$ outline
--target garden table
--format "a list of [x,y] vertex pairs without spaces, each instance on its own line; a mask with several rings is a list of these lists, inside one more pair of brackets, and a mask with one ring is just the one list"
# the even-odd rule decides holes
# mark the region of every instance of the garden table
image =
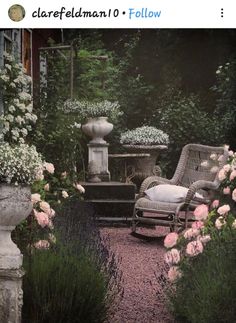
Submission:
[[[121,159],[124,163],[124,178],[126,183],[132,183],[132,178],[136,176],[135,167],[128,164],[132,159],[136,159],[150,157],[150,154],[148,153],[125,153],[121,154],[109,154],[108,157],[114,159]],[[130,174],[128,174],[128,170],[129,168],[131,169]]]

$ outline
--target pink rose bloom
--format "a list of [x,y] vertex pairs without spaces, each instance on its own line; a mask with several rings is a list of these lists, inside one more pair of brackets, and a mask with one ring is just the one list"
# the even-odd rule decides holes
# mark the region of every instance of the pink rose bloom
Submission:
[[223,194],[228,195],[232,192],[231,191],[229,187],[227,187],[223,189]]
[[44,165],[45,169],[50,173],[53,174],[55,170],[55,168],[53,164],[51,163],[49,163],[45,162]]
[[83,186],[77,183],[75,183],[74,186],[80,193],[84,194],[85,192],[85,190]]
[[219,230],[223,227],[221,226],[224,226],[226,223],[225,219],[221,216],[217,219],[216,219],[215,223],[215,227]]
[[229,152],[228,150],[228,154],[231,158],[234,154],[234,153],[231,149]]
[[165,237],[164,242],[164,246],[167,248],[171,248],[176,245],[178,238],[178,234],[176,232],[172,232],[170,233]]
[[40,194],[36,193],[31,195],[31,200],[33,204],[34,205],[39,202],[41,201],[41,197]]
[[55,244],[56,243],[56,239],[55,235],[54,235],[51,233],[49,233],[49,240],[50,242]]
[[214,174],[218,172],[219,168],[218,166],[213,166],[210,171],[210,172]]
[[199,235],[198,240],[201,241],[204,245],[211,240],[211,236],[209,235],[202,235],[204,236],[200,236]]
[[41,201],[39,205],[41,210],[43,211],[48,215],[50,215],[51,211],[50,205],[48,203],[44,201]]
[[62,193],[62,197],[64,198],[68,198],[69,196],[67,192],[63,190]]
[[181,278],[182,275],[178,267],[176,266],[174,266],[170,268],[168,272],[168,279],[172,282],[176,281],[177,279]]
[[218,177],[220,181],[223,181],[226,177],[225,170],[223,169],[221,169],[218,174]]
[[224,215],[228,213],[230,210],[230,206],[228,205],[224,205],[220,207],[219,207],[217,211],[220,215]]
[[43,170],[42,168],[41,168],[37,170],[36,175],[36,180],[38,180],[39,181],[44,179]]
[[38,249],[49,249],[50,245],[50,243],[46,240],[40,240],[34,244],[34,247]]
[[174,248],[169,251],[167,251],[164,257],[165,262],[170,265],[177,264],[179,263],[180,259],[180,252],[176,249]]
[[67,172],[65,171],[61,173],[61,178],[63,178],[63,179],[67,177]]
[[235,219],[232,224],[232,228],[236,229],[236,219]]
[[236,189],[234,189],[232,193],[232,198],[235,202],[236,200]]
[[34,215],[39,225],[43,228],[49,225],[49,218],[47,214],[43,212],[37,212],[35,209],[34,211]]
[[219,206],[219,200],[215,200],[213,201],[211,206],[213,207],[211,208],[218,208]]
[[208,216],[208,206],[204,204],[200,204],[202,205],[197,206],[193,213],[195,217],[195,219],[200,221],[202,220],[206,220]]
[[49,219],[50,218],[56,217],[55,216],[55,210],[51,208],[50,211]]
[[49,191],[50,190],[50,186],[48,182],[44,187],[45,192],[46,191]]
[[230,181],[233,181],[235,179],[236,175],[236,170],[233,170],[230,175]]
[[213,161],[217,160],[217,155],[214,153],[213,152],[210,156],[210,159],[215,160]]
[[195,229],[202,229],[204,227],[204,223],[201,221],[194,221],[192,224],[192,228]]
[[190,256],[191,257],[195,256],[203,252],[203,245],[201,241],[197,240],[195,241],[189,242],[187,245],[186,250],[186,254]]
[[53,223],[51,219],[49,219],[49,221],[48,228],[52,230],[54,229],[54,227]]
[[204,169],[205,168],[209,167],[209,162],[207,161],[203,161],[202,163],[201,161],[201,165]]
[[223,166],[223,168],[226,173],[230,171],[231,168],[229,164],[227,164]]
[[200,230],[199,229],[195,229],[192,228],[188,229],[186,232],[185,230],[184,237],[186,239],[191,239],[196,237],[200,234]]
[[224,159],[224,155],[220,155],[218,159],[219,162],[222,162]]

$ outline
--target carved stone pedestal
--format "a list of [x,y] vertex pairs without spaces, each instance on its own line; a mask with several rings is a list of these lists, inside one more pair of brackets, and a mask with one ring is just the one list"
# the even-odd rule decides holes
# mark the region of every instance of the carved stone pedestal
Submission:
[[23,299],[22,300],[23,294],[21,286],[22,282],[23,271],[21,270],[23,257],[20,251],[16,245],[11,239],[11,232],[19,223],[29,215],[32,209],[31,194],[30,187],[22,185],[14,186],[16,185],[1,184],[0,187],[0,323],[21,323],[21,310]]
[[21,310],[23,303],[22,280],[23,274],[24,274],[23,270],[19,269],[12,269],[10,270],[0,269],[0,323],[21,323]]

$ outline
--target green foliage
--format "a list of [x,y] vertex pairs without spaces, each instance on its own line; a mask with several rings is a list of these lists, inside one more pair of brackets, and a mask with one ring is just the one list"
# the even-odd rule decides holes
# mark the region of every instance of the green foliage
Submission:
[[216,85],[212,88],[217,94],[217,105],[216,112],[218,117],[221,121],[221,126],[223,130],[226,134],[227,141],[234,149],[236,146],[235,134],[236,130],[235,126],[236,122],[236,59],[233,58],[223,65],[219,66],[216,72],[217,80]]
[[140,44],[140,34],[139,31],[133,34],[124,44],[124,51],[121,56],[114,58],[117,68],[116,72],[112,74],[112,83],[110,88],[107,89],[110,96],[118,100],[124,112],[124,123],[127,128],[134,128],[148,121],[150,116],[150,92],[153,88],[153,85],[147,84],[135,61],[135,54]]
[[[64,102],[70,98],[70,52],[66,51],[61,51],[59,56],[58,52],[51,51],[44,54],[47,64],[47,74],[42,76],[42,80],[38,100],[36,100],[38,119],[37,127],[34,134],[33,140],[37,146],[47,159],[54,163],[54,164],[59,171],[79,171],[84,170],[87,148],[87,139],[83,134],[80,128],[83,119],[83,115],[78,113],[64,113],[63,108]],[[73,92],[74,98],[81,100],[89,99],[91,101],[112,98],[108,95],[107,88],[111,82],[109,76],[113,74],[113,68],[112,58],[106,59],[109,55],[109,52],[100,50],[90,50],[82,49],[75,52],[74,63],[74,76],[73,74],[74,83]]]
[[114,65],[113,60],[112,53],[104,49],[90,50],[82,49],[77,52],[74,62],[74,97],[78,99],[83,99],[91,101],[94,100],[108,100],[112,99],[109,94],[109,91],[107,91],[112,85],[112,78],[113,74],[117,72],[116,69],[116,65]]
[[216,323],[220,322],[229,323],[235,322],[236,312],[235,306],[236,298],[236,281],[235,277],[236,255],[235,251],[236,245],[236,230],[229,227],[211,234],[213,239],[206,246],[204,252],[182,266],[181,269],[183,276],[177,281],[175,290],[172,291],[171,298],[172,309],[179,322],[204,323]]
[[183,146],[189,143],[194,143],[214,145],[221,144],[224,138],[219,128],[220,122],[213,114],[209,114],[202,108],[199,97],[197,95],[191,94],[186,96],[180,91],[173,91],[169,87],[160,100],[160,104],[154,113],[153,120],[153,124],[159,124],[159,128],[164,130],[169,136],[170,140],[170,144],[168,148],[168,154],[169,166],[168,164],[169,173],[175,169]]
[[74,323],[78,322],[83,323],[103,322],[106,315],[106,301],[105,303],[106,293],[105,274],[101,272],[87,254],[82,254],[78,257],[71,253],[69,246],[65,249],[58,245],[56,249],[45,250],[41,251],[35,250],[32,257],[24,257],[24,267],[26,271],[23,284],[24,294],[23,322],[42,323]]

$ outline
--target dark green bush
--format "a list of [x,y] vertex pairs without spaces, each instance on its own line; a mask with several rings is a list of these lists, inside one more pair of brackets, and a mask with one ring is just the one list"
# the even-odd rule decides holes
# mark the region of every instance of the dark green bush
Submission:
[[196,257],[190,262],[181,268],[183,275],[176,285],[176,289],[171,294],[170,299],[173,312],[179,322],[204,323],[219,323],[217,322],[231,323],[236,322],[236,309],[235,305],[236,299],[236,275],[235,271],[236,265],[236,231],[228,228],[214,235],[214,239],[207,244],[203,253]]
[[218,145],[225,142],[219,127],[220,121],[212,114],[208,113],[202,108],[200,100],[198,96],[193,94],[185,95],[180,91],[173,92],[172,90],[167,88],[167,89],[161,100],[160,109],[156,111],[156,115],[154,119],[159,128],[165,131],[170,136],[170,143],[168,147],[167,159],[168,163],[167,168],[168,176],[171,176],[176,167],[183,146],[189,143],[194,143],[210,145]]

